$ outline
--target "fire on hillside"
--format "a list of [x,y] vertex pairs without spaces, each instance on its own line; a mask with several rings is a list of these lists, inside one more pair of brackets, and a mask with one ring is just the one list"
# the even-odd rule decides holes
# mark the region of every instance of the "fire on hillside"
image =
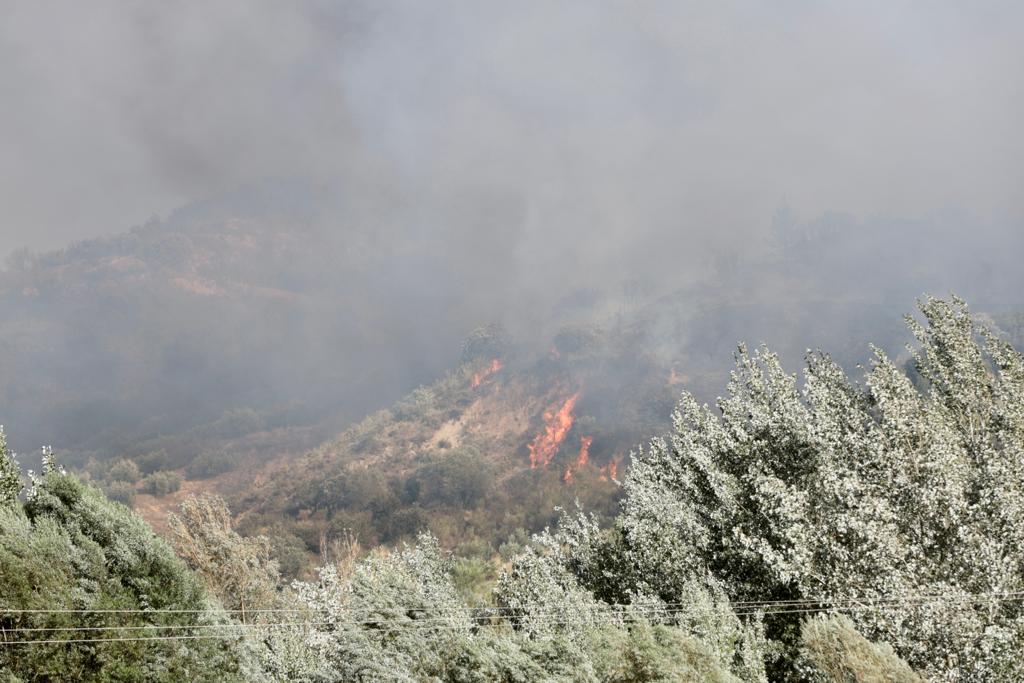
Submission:
[[500,359],[495,358],[491,361],[490,365],[480,371],[474,373],[471,380],[471,388],[476,388],[480,386],[483,381],[492,375],[498,372],[502,369],[503,365]]
[[560,403],[553,406],[543,414],[545,426],[535,437],[529,447],[531,468],[546,468],[557,453],[560,446],[572,427],[575,417],[573,412],[580,395],[577,392]]
[[572,483],[573,475],[589,463],[589,453],[590,447],[593,441],[593,437],[589,436],[581,436],[580,443],[580,450],[576,461],[567,468],[563,478],[565,483]]

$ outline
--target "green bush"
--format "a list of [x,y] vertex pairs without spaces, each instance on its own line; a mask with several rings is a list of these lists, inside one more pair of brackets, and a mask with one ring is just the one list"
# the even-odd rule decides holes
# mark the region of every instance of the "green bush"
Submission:
[[153,438],[138,445],[141,454],[132,458],[146,474],[159,470],[182,469],[202,451],[202,440],[192,433],[188,432],[182,434]]
[[317,506],[333,512],[341,509],[366,510],[378,515],[396,507],[398,498],[383,475],[375,469],[353,468],[339,472],[325,481],[317,497]]
[[462,343],[462,362],[468,362],[478,359],[490,359],[503,357],[511,345],[511,337],[501,324],[494,323],[474,329]]
[[[0,671],[6,681],[259,681],[262,677],[240,636],[236,638],[134,641],[132,636],[145,637],[155,627],[175,627],[161,632],[190,637],[210,632],[202,629],[227,623],[223,615],[210,611],[202,586],[165,543],[133,512],[106,499],[100,492],[69,475],[60,473],[44,458],[44,476],[35,480],[23,504],[12,499],[0,508],[0,626],[8,640],[40,641],[29,645],[0,646]],[[111,632],[70,630],[107,624],[125,628]],[[110,637],[123,639],[106,642],[70,642]]]
[[149,450],[137,456],[133,459],[142,471],[151,473],[156,471],[176,468],[182,464],[166,451],[166,449],[162,449]]
[[145,477],[142,482],[142,488],[143,492],[158,496],[162,496],[179,491],[183,482],[182,477],[179,473],[171,471],[158,471]]
[[190,462],[186,468],[186,473],[191,480],[209,478],[232,470],[238,466],[242,459],[237,453],[231,453],[221,450],[212,450],[203,452]]
[[120,459],[111,463],[107,470],[105,478],[109,481],[131,482],[132,483],[137,482],[143,477],[140,468],[135,462],[125,459]]
[[922,679],[901,659],[895,654],[889,645],[871,643],[857,631],[852,621],[844,615],[823,615],[806,620],[801,630],[801,642],[803,654],[811,667],[821,674],[824,680],[830,681],[854,683],[874,681],[889,683],[922,683]]
[[429,503],[467,508],[474,508],[481,503],[489,491],[494,477],[493,470],[490,464],[477,450],[465,448],[440,457],[420,470],[415,477],[421,482],[419,497]]
[[279,570],[284,579],[297,579],[304,573],[310,565],[310,555],[303,540],[296,535],[283,531],[268,536],[271,550],[271,558],[277,562]]
[[112,481],[103,485],[103,491],[110,500],[118,502],[130,507],[133,504],[136,491],[135,485],[125,481]]
[[[328,525],[327,535],[329,540],[343,538],[350,534],[363,544],[371,545],[378,537],[372,514],[368,511],[362,510],[339,510],[334,512]],[[319,537],[314,547],[307,546],[311,552],[319,552]]]
[[422,510],[416,507],[409,507],[396,510],[383,516],[378,523],[378,528],[384,542],[392,542],[404,538],[412,537],[428,528],[429,524],[429,518]]
[[453,560],[451,570],[451,581],[458,592],[469,604],[478,604],[486,602],[497,574],[496,569],[489,561],[475,557],[463,557]]
[[426,421],[429,417],[430,410],[435,407],[437,400],[437,394],[433,388],[426,386],[420,386],[395,403],[391,410],[396,420],[419,421]]

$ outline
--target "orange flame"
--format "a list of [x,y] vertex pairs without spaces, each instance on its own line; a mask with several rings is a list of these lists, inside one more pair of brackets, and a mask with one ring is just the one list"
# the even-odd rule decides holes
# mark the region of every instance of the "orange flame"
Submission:
[[471,382],[471,388],[477,388],[488,377],[502,369],[503,365],[500,359],[493,359],[488,367],[473,374]]
[[616,480],[617,478],[618,467],[621,460],[621,456],[617,456],[613,460],[609,461],[606,465],[600,468],[600,477],[601,481]]
[[557,452],[559,447],[571,428],[574,420],[573,409],[579,397],[579,392],[566,399],[556,411],[554,406],[544,413],[545,428],[535,436],[533,442],[529,445],[531,468],[547,467]]
[[573,475],[589,463],[589,450],[594,437],[586,436],[581,436],[581,442],[579,454],[576,462],[568,467],[563,478],[565,483],[571,483]]

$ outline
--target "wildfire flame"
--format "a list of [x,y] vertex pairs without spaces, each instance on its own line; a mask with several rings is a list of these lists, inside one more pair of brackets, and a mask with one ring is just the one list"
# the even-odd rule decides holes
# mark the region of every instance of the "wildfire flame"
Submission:
[[556,409],[557,404],[544,413],[545,428],[536,435],[533,441],[529,446],[531,468],[547,467],[557,452],[559,447],[571,428],[574,421],[573,411],[580,394],[576,393],[568,398]]
[[488,367],[473,374],[471,382],[471,388],[478,388],[482,382],[490,376],[502,369],[503,365],[500,359],[493,359]]
[[617,478],[618,467],[621,460],[621,456],[617,456],[613,460],[609,461],[606,465],[600,468],[600,477],[601,481],[616,480]]
[[581,436],[580,442],[580,449],[578,457],[575,463],[570,465],[567,469],[563,478],[566,483],[571,483],[573,475],[589,463],[589,450],[594,437],[586,436]]

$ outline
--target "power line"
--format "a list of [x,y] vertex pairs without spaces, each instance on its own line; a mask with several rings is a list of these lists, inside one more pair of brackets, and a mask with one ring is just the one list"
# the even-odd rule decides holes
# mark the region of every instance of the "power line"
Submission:
[[292,622],[270,623],[243,623],[237,622],[214,624],[155,624],[121,625],[77,626],[61,627],[26,627],[0,628],[0,634],[8,633],[49,632],[111,631],[126,630],[167,630],[180,629],[185,630],[248,627],[318,626],[330,625],[335,622],[323,621],[296,621]]
[[52,644],[78,644],[112,642],[172,641],[183,640],[216,639],[232,639],[241,637],[237,634],[209,634],[207,635],[185,635],[138,637],[117,637],[90,639],[64,639],[30,640],[0,642],[0,645],[29,645]]
[[[899,600],[929,600],[934,599],[964,601],[972,601],[1005,596],[1024,596],[1024,591],[1009,591],[1007,592],[977,593],[964,595],[951,595],[947,593],[895,594],[841,598],[806,598],[787,600],[740,600],[724,602],[728,607],[748,607],[780,605],[860,603]],[[0,614],[195,614],[214,613],[235,614],[282,613],[312,613],[320,610],[307,607],[274,607],[246,609],[121,609],[12,609],[0,607]],[[411,611],[446,611],[515,610],[529,607],[491,606],[487,605],[443,607],[424,605],[396,605],[389,608]],[[604,603],[611,608],[630,608],[636,606],[629,603]],[[665,607],[690,606],[692,602],[664,602]]]
[[[478,626],[498,626],[503,625],[485,621],[475,621],[469,624],[457,625],[445,622],[438,624],[429,623],[440,618],[403,620],[391,619],[381,619],[357,621],[343,619],[324,622],[291,622],[264,624],[228,624],[206,625],[211,627],[247,630],[299,626],[350,626],[373,625],[398,625],[405,629],[428,631],[453,631],[464,632]],[[630,613],[615,613],[605,612],[566,620],[553,613],[523,614],[524,621],[550,626],[578,624],[591,625],[637,623],[645,614],[649,616],[694,614],[690,611],[655,608],[648,608]],[[176,640],[214,638],[222,639],[240,637],[240,633],[226,634],[150,636],[134,636],[72,639],[52,639],[1,641],[3,645],[95,643],[108,642],[137,642],[151,640]],[[843,607],[823,607],[790,609],[773,612],[769,614],[799,614],[836,613],[852,611],[892,611],[902,607],[903,603],[895,602],[888,604],[867,605]],[[991,598],[992,602],[1016,601],[1024,598]],[[21,633],[20,629],[9,629],[7,633]],[[762,613],[756,611],[736,616],[752,615]],[[112,627],[127,629],[140,627]],[[185,626],[180,628],[196,628]]]

